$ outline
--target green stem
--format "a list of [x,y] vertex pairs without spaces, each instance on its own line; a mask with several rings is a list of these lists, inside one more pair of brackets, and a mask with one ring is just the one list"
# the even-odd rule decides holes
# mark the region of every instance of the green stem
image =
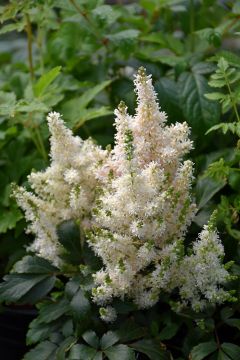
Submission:
[[190,43],[191,51],[194,52],[195,48],[195,38],[194,34],[195,26],[195,21],[194,4],[194,0],[190,0],[190,38],[191,42]]
[[34,143],[39,153],[42,155],[42,151],[38,141],[36,137],[32,128],[30,127],[28,127],[28,129],[31,135],[32,140]]
[[32,117],[32,113],[29,113],[28,116],[28,122],[26,123],[26,127],[27,127],[31,135],[33,141],[38,151],[44,160],[45,161],[47,162],[48,158],[47,152],[46,152],[43,140],[40,132],[38,128],[34,123]]
[[42,137],[40,132],[37,126],[35,129],[35,131],[36,135],[39,142],[39,147],[40,145],[41,153],[43,158],[47,163],[48,157],[47,152],[46,152]]
[[230,83],[229,83],[227,75],[225,71],[224,70],[224,75],[226,83],[229,93],[233,109],[234,109],[235,114],[238,121],[240,121],[240,117],[238,112],[236,102],[234,98],[233,94],[231,90]]
[[88,15],[86,11],[82,10],[80,6],[77,4],[76,4],[75,0],[69,0],[69,1],[74,7],[81,16],[89,23],[90,29],[92,33],[98,41],[99,40],[107,49],[108,41],[105,40],[107,39],[102,39],[100,35],[99,37],[99,30],[91,20]]
[[218,349],[220,349],[221,345],[218,335],[217,330],[215,325],[214,331],[215,335],[215,339],[216,339]]
[[41,74],[45,73],[44,72],[44,60],[43,45],[44,29],[39,25],[38,24],[37,40],[37,44],[39,51],[40,58],[40,62]]
[[26,29],[27,37],[28,51],[28,55],[29,69],[31,80],[32,82],[34,79],[34,69],[33,65],[32,48],[32,28],[30,18],[28,14],[26,14]]

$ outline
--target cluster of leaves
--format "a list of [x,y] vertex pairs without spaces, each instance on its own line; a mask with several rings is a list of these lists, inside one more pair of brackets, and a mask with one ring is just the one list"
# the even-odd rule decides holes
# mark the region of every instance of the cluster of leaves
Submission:
[[[224,242],[227,260],[234,260],[233,273],[239,277],[240,239],[239,146],[235,146],[240,133],[238,111],[240,99],[239,73],[240,61],[233,47],[238,38],[240,9],[238,2],[222,3],[216,0],[193,1],[175,0],[142,0],[123,5],[101,0],[12,0],[0,6],[0,62],[1,66],[0,83],[0,212],[0,259],[8,258],[8,262],[2,260],[1,271],[8,271],[14,262],[25,254],[24,245],[32,239],[23,232],[26,223],[11,196],[11,182],[27,185],[26,177],[34,167],[37,171],[47,166],[48,134],[45,118],[47,113],[53,109],[62,113],[70,128],[84,138],[91,136],[103,146],[113,142],[112,123],[112,112],[121,99],[127,103],[131,113],[134,107],[132,75],[141,64],[152,74],[162,109],[168,113],[170,121],[187,121],[191,126],[195,149],[192,154],[196,167],[195,195],[199,210],[190,234],[195,236],[217,205],[219,212],[219,228]],[[9,303],[38,304],[39,316],[31,323],[26,342],[35,348],[26,355],[25,359],[145,359],[184,359],[190,355],[193,360],[210,359],[239,360],[239,303],[219,309],[210,309],[204,314],[182,313],[177,315],[172,312],[167,296],[152,310],[139,312],[127,303],[116,303],[120,317],[114,325],[107,326],[100,321],[91,300],[92,272],[98,265],[91,262],[94,258],[87,248],[83,249],[63,230],[70,224],[63,224],[61,230],[65,235],[59,237],[66,248],[66,259],[73,262],[62,275],[45,260],[30,255],[23,258],[5,278],[0,288],[0,301]],[[240,286],[236,281],[235,289],[239,298]],[[220,129],[218,136],[212,131]],[[200,176],[208,168],[205,177]]]
[[[220,343],[218,335],[225,330],[226,326],[240,328],[240,319],[233,317],[237,306],[225,307],[216,316],[216,325],[212,317],[215,309],[209,308],[207,312],[196,314],[190,311],[183,313],[175,314],[169,306],[167,297],[151,310],[145,311],[137,311],[134,305],[125,301],[115,300],[114,305],[119,314],[116,322],[112,324],[106,324],[99,319],[97,306],[91,302],[91,291],[94,285],[92,275],[99,267],[98,261],[86,245],[81,249],[79,245],[79,229],[71,220],[60,225],[58,230],[59,239],[69,256],[69,261],[62,273],[46,260],[34,255],[28,255],[16,263],[11,273],[3,278],[4,282],[0,286],[0,295],[1,301],[22,304],[37,304],[38,317],[31,322],[27,335],[27,345],[35,346],[24,356],[24,360],[42,359],[71,360],[98,360],[102,359],[117,360],[126,360],[141,359],[160,360],[183,359],[190,355],[193,360],[200,360],[212,353],[212,359],[228,359],[237,360],[240,355],[240,347],[229,342]],[[194,321],[198,326],[193,326]],[[184,331],[186,336],[182,338]]]

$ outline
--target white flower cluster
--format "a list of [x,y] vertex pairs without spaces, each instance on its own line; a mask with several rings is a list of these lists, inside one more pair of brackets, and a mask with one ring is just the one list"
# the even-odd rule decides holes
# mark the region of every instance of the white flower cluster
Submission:
[[170,292],[177,287],[183,305],[190,305],[196,310],[204,308],[207,302],[220,303],[228,298],[228,294],[221,286],[227,279],[229,275],[222,264],[223,248],[215,230],[209,226],[205,227],[193,245],[193,254],[188,256],[184,254],[184,247],[183,243],[186,231],[196,212],[196,207],[191,199],[190,192],[193,176],[192,171],[193,165],[191,161],[182,159],[192,147],[192,143],[189,139],[189,129],[186,123],[171,125],[166,125],[166,114],[160,111],[151,77],[147,75],[142,67],[134,79],[138,104],[135,116],[130,116],[125,105],[121,103],[116,111],[116,144],[112,151],[108,152],[98,147],[90,140],[85,141],[73,136],[70,130],[66,128],[58,113],[49,113],[48,120],[51,136],[51,164],[44,172],[32,173],[28,178],[34,192],[28,192],[23,188],[16,188],[15,193],[18,203],[23,209],[30,224],[28,230],[36,235],[30,250],[60,266],[59,255],[62,251],[57,235],[57,225],[67,219],[76,219],[87,236],[87,241],[103,262],[103,268],[94,275],[96,286],[93,290],[93,300],[101,306],[100,315],[106,321],[114,321],[117,312],[110,305],[114,297],[133,299],[140,309],[150,307],[158,301],[161,291]]
[[73,136],[72,132],[65,126],[63,121],[58,113],[53,112],[48,115],[47,119],[51,136],[50,140],[51,148],[50,156],[51,158],[51,165],[43,172],[33,172],[28,178],[30,185],[34,192],[29,192],[21,187],[15,189],[14,194],[20,207],[25,211],[25,216],[29,223],[28,231],[35,234],[35,240],[28,250],[35,252],[40,256],[46,258],[58,266],[61,262],[59,255],[62,250],[57,235],[57,225],[65,220],[74,219],[81,221],[81,225],[84,229],[90,226],[89,221],[94,200],[98,181],[95,174],[105,159],[107,152],[101,149],[90,140],[84,141],[78,137]]
[[[191,201],[190,190],[193,177],[192,172],[193,163],[189,160],[183,161],[183,157],[192,147],[192,143],[189,139],[189,129],[186,123],[166,126],[166,114],[160,111],[151,77],[146,75],[145,70],[141,68],[134,80],[138,104],[135,116],[130,116],[123,102],[115,112],[116,118],[116,144],[104,166],[105,181],[94,212],[96,224],[88,240],[97,255],[103,260],[104,268],[95,275],[96,287],[93,292],[93,299],[101,306],[107,305],[116,297],[123,299],[130,298],[141,308],[151,307],[158,301],[161,291],[171,291],[178,287],[183,304],[190,304],[195,309],[203,307],[207,300],[213,303],[220,302],[226,299],[228,293],[218,287],[226,281],[228,274],[221,263],[222,247],[215,232],[204,229],[198,241],[194,243],[192,256],[184,256],[184,235],[196,212],[196,205]],[[212,266],[211,273],[208,269]]]

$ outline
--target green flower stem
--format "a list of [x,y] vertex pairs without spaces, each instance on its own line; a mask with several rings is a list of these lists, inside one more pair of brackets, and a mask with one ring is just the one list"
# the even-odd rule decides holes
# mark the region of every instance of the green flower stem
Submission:
[[231,90],[230,84],[228,78],[228,77],[225,71],[224,70],[224,75],[225,81],[227,86],[231,101],[232,105],[233,108],[238,122],[239,120],[240,122],[240,117],[238,112],[236,102],[234,98],[233,94]]
[[195,48],[195,38],[194,34],[195,26],[195,22],[194,5],[194,0],[190,0],[190,41],[191,39],[190,45],[191,47],[191,51],[194,52]]
[[33,65],[32,48],[32,28],[30,18],[28,14],[26,12],[25,18],[26,16],[26,27],[27,39],[28,51],[28,55],[29,69],[31,80],[32,82],[34,79],[34,69]]

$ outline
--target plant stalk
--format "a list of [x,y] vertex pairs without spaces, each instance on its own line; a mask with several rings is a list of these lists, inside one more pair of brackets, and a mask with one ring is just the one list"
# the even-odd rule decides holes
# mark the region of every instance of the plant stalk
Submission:
[[32,36],[33,38],[32,32],[32,28],[30,19],[29,14],[26,14],[26,26],[27,40],[28,50],[28,54],[29,70],[32,83],[34,79],[34,69],[33,64],[32,47]]

